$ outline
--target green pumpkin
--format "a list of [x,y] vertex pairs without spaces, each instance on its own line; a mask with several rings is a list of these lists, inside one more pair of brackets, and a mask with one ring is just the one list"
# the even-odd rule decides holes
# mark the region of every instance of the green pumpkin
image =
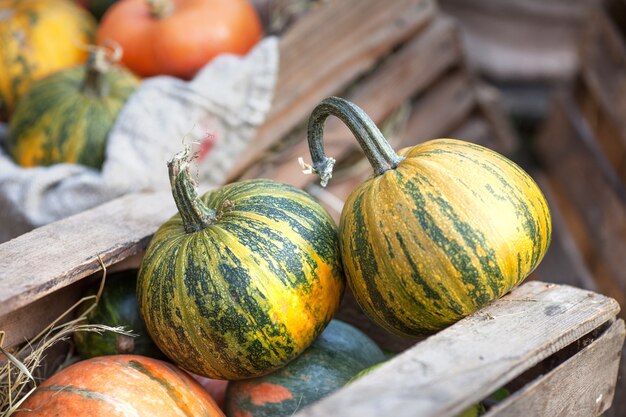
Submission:
[[338,307],[344,287],[335,224],[325,210],[308,194],[291,186],[268,180],[253,180],[230,184],[198,197],[190,179],[188,156],[184,154],[175,157],[169,164],[173,194],[179,213],[160,227],[154,236],[143,259],[138,280],[138,300],[141,313],[152,338],[168,357],[191,372],[210,378],[235,380],[263,375],[283,366],[304,351],[327,325]]
[[375,342],[359,330],[341,321],[333,320],[315,342],[299,357],[274,373],[262,377],[229,383],[227,390],[225,412],[229,416],[268,417],[289,417],[299,410],[340,388],[361,371],[382,362],[386,359],[385,355]]
[[322,177],[322,186],[330,179],[334,160],[325,155],[322,143],[324,120],[334,114],[350,127],[374,169],[372,177],[352,191],[346,201],[341,214],[339,230],[341,254],[347,279],[357,301],[370,318],[393,333],[411,336],[430,334],[446,327],[500,297],[522,282],[537,266],[544,256],[551,239],[551,217],[545,198],[532,178],[514,163],[496,152],[472,143],[451,139],[433,140],[402,150],[397,155],[368,116],[354,104],[332,96],[315,108],[309,121],[308,136],[314,171]]
[[121,108],[138,85],[138,79],[127,70],[106,63],[106,50],[99,48],[92,51],[86,65],[60,71],[35,82],[28,91],[18,102],[10,123],[7,147],[10,154],[18,164],[25,167],[44,166],[60,163],[74,163],[100,169],[104,160],[107,137]]
[[[107,278],[97,306],[88,313],[85,324],[99,324],[114,327],[122,327],[126,330],[131,331],[135,336],[129,336],[108,332],[100,334],[93,332],[74,332],[74,339],[76,350],[83,358],[88,358],[105,355],[126,354],[133,354],[158,358],[164,358],[163,354],[152,341],[139,314],[136,295],[137,270],[130,270],[112,274]],[[85,295],[93,295],[97,293],[99,285],[88,289]],[[90,303],[85,303],[84,307],[79,313],[83,313]]]

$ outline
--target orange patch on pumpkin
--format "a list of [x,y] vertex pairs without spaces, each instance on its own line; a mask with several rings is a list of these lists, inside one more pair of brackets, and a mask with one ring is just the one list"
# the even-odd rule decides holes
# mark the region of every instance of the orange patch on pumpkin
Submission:
[[261,383],[261,384],[251,387],[248,391],[251,400],[254,405],[263,405],[267,403],[279,403],[286,400],[290,400],[294,398],[291,392],[286,388],[279,385],[268,383]]

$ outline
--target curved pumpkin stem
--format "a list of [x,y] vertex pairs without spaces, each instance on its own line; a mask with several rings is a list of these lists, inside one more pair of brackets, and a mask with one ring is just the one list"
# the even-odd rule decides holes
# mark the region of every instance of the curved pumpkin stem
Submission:
[[394,169],[403,158],[397,155],[375,124],[363,110],[350,101],[337,97],[328,97],[315,107],[309,119],[308,126],[308,143],[313,163],[312,170],[321,177],[321,184],[324,188],[332,176],[332,171],[335,160],[325,155],[323,144],[323,136],[324,122],[328,116],[333,115],[337,117],[350,128],[373,168],[375,175],[379,175],[390,169]]
[[216,221],[216,212],[205,205],[199,197],[196,191],[195,184],[190,175],[190,168],[189,163],[191,159],[188,146],[185,150],[176,154],[172,160],[168,161],[168,168],[173,197],[183,222],[184,228],[187,233],[193,233],[204,229]]

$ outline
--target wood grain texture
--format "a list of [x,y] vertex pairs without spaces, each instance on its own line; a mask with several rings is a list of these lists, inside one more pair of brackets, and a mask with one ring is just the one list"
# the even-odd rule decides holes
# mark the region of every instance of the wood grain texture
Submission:
[[[375,123],[380,123],[404,102],[416,94],[423,91],[449,68],[461,60],[461,50],[457,32],[451,20],[446,18],[437,18],[422,31],[403,46],[366,77],[346,95],[347,99],[355,103],[367,113]],[[297,161],[298,157],[302,157],[306,160],[310,159],[306,135],[302,131],[297,142],[283,153],[270,164],[259,163],[242,173],[242,178],[266,177],[301,187],[314,180],[312,176],[303,176]],[[336,119],[333,118],[327,122],[324,135],[325,152],[338,160],[353,152],[358,146],[356,141],[348,129]],[[309,111],[318,103],[313,103]]]
[[411,37],[433,18],[437,8],[432,0],[396,0],[389,2],[374,0],[331,1],[294,24],[280,40],[280,56],[278,80],[273,105],[268,117],[249,146],[250,151],[239,162],[229,176],[229,182],[239,177],[244,170],[256,162],[268,149],[305,119],[312,108],[325,97],[336,94],[375,65],[382,57],[390,53],[393,48]]
[[398,417],[419,415],[425,417],[455,415],[505,384],[553,353],[558,351],[602,324],[613,319],[620,309],[616,301],[604,296],[571,287],[533,281],[523,285],[479,312],[432,336],[392,359],[386,364],[323,400],[296,414],[299,417],[338,415],[363,417],[384,415]]
[[445,137],[451,134],[456,126],[460,125],[468,116],[477,103],[477,99],[472,78],[464,66],[457,69],[436,81],[421,95],[414,99],[410,115],[406,125],[399,134],[400,138],[400,146],[411,146],[432,139]]
[[539,379],[531,383],[502,402],[488,412],[484,417],[555,416],[582,417],[597,416],[607,410],[613,401],[622,348],[624,341],[625,329],[623,320],[618,320],[611,325],[608,330],[597,339],[572,357]]
[[20,308],[101,269],[98,254],[107,266],[117,263],[143,250],[147,245],[152,235],[161,224],[176,212],[172,197],[169,193],[129,195],[68,218],[34,230],[8,242],[0,244],[0,317]]

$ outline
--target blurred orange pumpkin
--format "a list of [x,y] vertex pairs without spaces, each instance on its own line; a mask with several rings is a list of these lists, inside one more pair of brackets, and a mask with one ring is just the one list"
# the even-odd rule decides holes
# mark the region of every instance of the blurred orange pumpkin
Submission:
[[97,42],[102,43],[109,39],[118,43],[124,50],[122,61],[128,68],[143,77],[166,74],[189,79],[203,66],[220,53],[244,54],[254,46],[262,36],[262,27],[255,9],[247,0],[124,0],[111,6],[103,17],[97,33]]

